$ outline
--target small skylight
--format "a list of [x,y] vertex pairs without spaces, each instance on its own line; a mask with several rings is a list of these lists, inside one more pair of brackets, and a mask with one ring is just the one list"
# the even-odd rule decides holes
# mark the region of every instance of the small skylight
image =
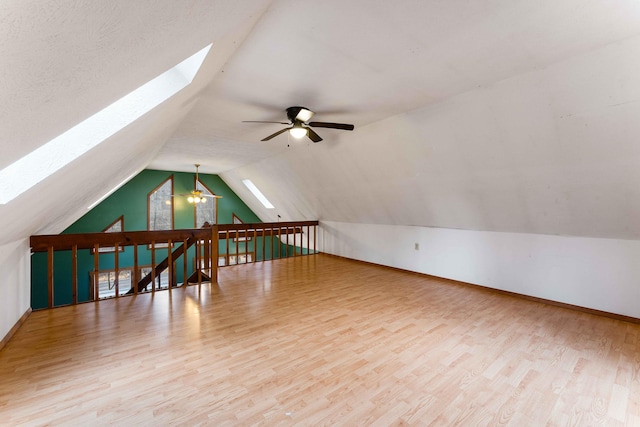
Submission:
[[209,45],[172,68],[80,123],[0,171],[0,205],[7,203],[104,141],[168,99],[190,84],[200,68],[211,47]]
[[244,184],[258,200],[262,203],[265,208],[270,209],[274,209],[274,206],[270,202],[264,195],[255,185],[250,179],[245,179],[242,181]]

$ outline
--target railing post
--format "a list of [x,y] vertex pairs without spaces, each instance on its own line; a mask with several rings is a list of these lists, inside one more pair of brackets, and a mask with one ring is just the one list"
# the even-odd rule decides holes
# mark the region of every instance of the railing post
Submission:
[[271,256],[271,260],[275,259],[274,248],[273,244],[274,246],[273,230],[274,232],[273,226],[271,226],[270,231],[270,240],[271,250],[270,252]]
[[134,294],[138,294],[139,289],[138,288],[138,284],[140,280],[139,268],[138,251],[138,244],[134,243],[133,247],[134,255],[134,265],[133,280],[132,285],[134,288]]
[[100,298],[99,285],[99,245],[95,243],[94,248],[94,271],[92,287],[93,291],[92,292],[93,296],[92,300],[97,300]]
[[198,285],[202,285],[202,270],[204,263],[202,259],[202,247],[205,243],[205,241],[198,238],[196,242],[196,268],[198,280]]
[[278,254],[278,258],[279,260],[282,256],[281,255],[281,248],[282,244],[281,242],[282,228],[280,225],[278,228],[278,236],[276,244],[277,244]]
[[156,281],[155,283],[156,278],[155,267],[156,267],[155,262],[155,241],[151,241],[151,273],[152,289],[152,293],[155,293],[156,287]]
[[218,225],[211,226],[211,267],[210,271],[211,283],[218,283],[218,259],[219,245],[218,241],[219,239],[218,232],[219,234]]
[[239,264],[239,248],[240,244],[239,239],[239,232],[236,228],[235,235],[235,247],[236,261],[236,265]]
[[229,230],[226,230],[225,233],[226,248],[225,257],[225,266],[230,265],[230,240],[229,235],[230,237]]
[[188,256],[187,250],[188,252],[187,245],[187,239],[183,239],[183,249],[184,247],[183,254],[183,286],[187,286],[188,285],[187,281],[188,275],[188,264],[187,260]]
[[210,245],[206,243],[205,243],[203,248],[204,252],[202,260],[202,264],[201,268],[205,270],[205,271],[208,269],[209,265],[208,265],[211,258],[210,257]]
[[52,246],[50,246],[47,251],[48,269],[47,267],[48,275],[47,273],[48,287],[48,308],[52,308],[54,303],[54,294],[53,296],[54,289],[54,285],[53,283],[54,279],[54,275],[53,271],[54,267],[54,251]]
[[72,245],[72,296],[73,304],[77,304],[78,302],[77,292],[78,288],[77,271],[77,244]]
[[116,243],[114,249],[115,247],[114,255],[115,277],[115,297],[119,299],[119,273],[120,275],[119,268],[119,245],[120,244]]
[[253,241],[252,245],[253,253],[252,258],[253,256],[253,262],[257,262],[257,228],[254,228],[253,233]]
[[168,253],[167,257],[168,265],[167,263],[168,279],[168,288],[170,291],[173,286],[174,282],[173,274],[174,274],[172,251],[172,242],[170,238],[167,243],[168,247]]

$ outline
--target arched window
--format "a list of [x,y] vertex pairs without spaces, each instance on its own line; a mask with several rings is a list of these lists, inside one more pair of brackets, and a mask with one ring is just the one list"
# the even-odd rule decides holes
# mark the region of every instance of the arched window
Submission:
[[174,228],[173,201],[172,195],[173,193],[173,175],[148,194],[148,230],[170,230]]

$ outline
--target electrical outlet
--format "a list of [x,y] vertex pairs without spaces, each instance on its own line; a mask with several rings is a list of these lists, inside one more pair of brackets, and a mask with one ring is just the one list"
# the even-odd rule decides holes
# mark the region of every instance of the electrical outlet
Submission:
[[419,243],[416,242],[414,245],[414,248],[417,252],[419,249]]

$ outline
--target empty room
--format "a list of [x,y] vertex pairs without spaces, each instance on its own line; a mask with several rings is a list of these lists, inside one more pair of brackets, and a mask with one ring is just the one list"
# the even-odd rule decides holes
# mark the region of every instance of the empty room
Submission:
[[265,0],[42,2],[12,0],[0,3],[0,306],[0,426],[66,425],[535,426],[640,426],[640,15],[640,3],[630,0],[453,1]]

